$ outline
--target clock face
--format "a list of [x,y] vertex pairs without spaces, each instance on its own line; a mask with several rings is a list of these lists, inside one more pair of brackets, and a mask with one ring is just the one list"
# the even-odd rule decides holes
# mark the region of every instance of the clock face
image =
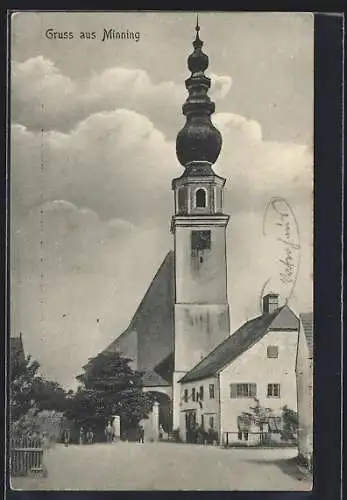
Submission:
[[192,231],[191,238],[192,249],[195,250],[203,250],[210,249],[211,247],[211,231],[207,230],[204,231]]

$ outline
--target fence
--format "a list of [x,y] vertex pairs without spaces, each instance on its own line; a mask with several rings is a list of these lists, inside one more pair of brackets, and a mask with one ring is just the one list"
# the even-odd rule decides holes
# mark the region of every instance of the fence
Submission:
[[247,432],[244,431],[240,432],[223,432],[223,447],[262,448],[272,448],[289,447],[293,447],[297,446],[297,442],[295,439],[291,440],[286,440],[282,439],[281,433],[277,432],[266,432],[268,433],[260,432]]
[[43,464],[43,454],[44,452],[41,439],[35,438],[30,438],[21,436],[11,438],[10,445],[10,472],[12,476],[26,476],[32,473],[41,473],[42,475],[46,475],[46,471]]

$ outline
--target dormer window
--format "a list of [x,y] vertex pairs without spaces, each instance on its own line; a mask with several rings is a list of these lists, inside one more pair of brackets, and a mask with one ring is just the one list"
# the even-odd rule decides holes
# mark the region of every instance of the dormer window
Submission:
[[195,195],[196,199],[196,207],[199,208],[205,208],[206,206],[206,191],[203,189],[201,188],[197,190]]

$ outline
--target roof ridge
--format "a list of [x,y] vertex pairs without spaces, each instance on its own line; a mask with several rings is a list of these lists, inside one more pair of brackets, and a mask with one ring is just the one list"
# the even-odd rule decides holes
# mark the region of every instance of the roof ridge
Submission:
[[144,295],[143,295],[141,300],[138,304],[132,317],[129,323],[127,330],[131,328],[138,312],[145,300],[148,292],[155,281],[157,277],[160,273],[162,269],[167,262],[172,256],[174,252],[172,251],[174,250],[169,250],[166,254],[160,265],[149,284],[146,289]]
[[145,292],[142,297],[136,308],[126,329],[108,345],[105,349],[106,350],[112,345],[124,336],[131,331],[137,331],[134,325],[135,319],[137,314],[145,300],[148,292],[150,289],[153,283],[166,263],[172,256],[174,252],[173,250],[169,250],[166,254],[160,265],[149,284],[145,290]]
[[[266,321],[264,325],[262,325],[261,329],[262,333],[260,338],[254,339],[247,346],[247,343],[243,351],[236,355],[235,359],[244,352],[252,347],[262,338],[266,335],[271,328],[271,326],[274,321],[283,309],[286,307],[291,311],[290,307],[286,303],[271,313],[264,313],[244,323],[236,330],[219,344],[180,379],[181,381],[192,372],[199,369],[200,365],[205,362],[206,364],[206,359],[210,357],[215,353],[217,349],[221,349],[224,344],[231,341],[232,338],[235,341],[237,333],[240,332],[252,323],[254,323],[261,320]],[[215,372],[220,372],[229,362],[230,364],[230,359],[228,359],[218,368],[216,368]],[[248,337],[250,333],[249,331],[247,337]]]

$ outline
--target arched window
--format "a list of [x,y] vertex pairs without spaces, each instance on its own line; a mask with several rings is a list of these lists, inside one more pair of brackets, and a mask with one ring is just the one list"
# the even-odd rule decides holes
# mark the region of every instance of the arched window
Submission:
[[198,189],[196,192],[196,207],[203,208],[207,207],[206,206],[206,193],[204,189]]

